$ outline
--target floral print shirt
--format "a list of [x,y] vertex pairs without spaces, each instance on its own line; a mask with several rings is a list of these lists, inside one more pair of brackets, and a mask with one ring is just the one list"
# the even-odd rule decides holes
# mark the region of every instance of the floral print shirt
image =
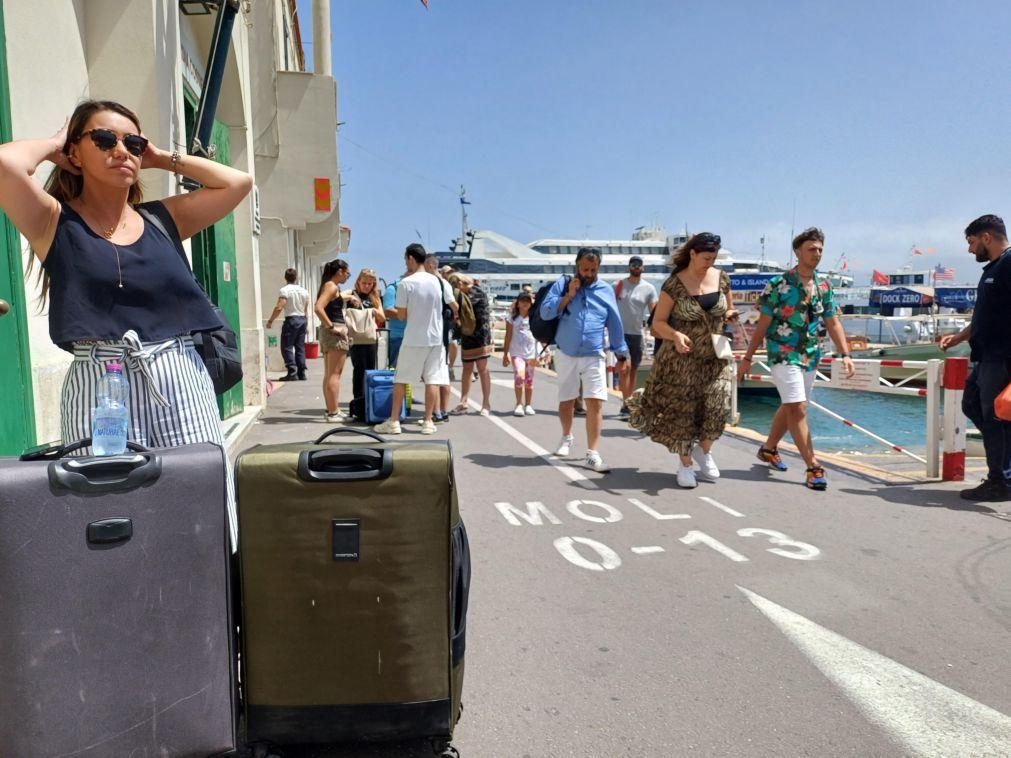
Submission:
[[835,316],[837,310],[830,281],[815,272],[813,279],[814,295],[810,294],[797,273],[798,269],[794,268],[769,280],[758,301],[759,312],[772,318],[766,337],[768,363],[798,365],[809,371],[815,370],[821,358],[820,342],[817,335],[819,320]]

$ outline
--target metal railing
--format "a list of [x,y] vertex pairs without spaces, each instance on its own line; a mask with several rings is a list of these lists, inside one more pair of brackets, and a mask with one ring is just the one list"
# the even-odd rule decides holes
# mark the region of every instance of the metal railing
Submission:
[[[923,361],[910,361],[886,359],[854,359],[854,377],[846,377],[840,359],[823,357],[816,370],[815,385],[836,389],[925,398],[926,444],[925,458],[913,453],[818,403],[807,401],[810,406],[889,448],[923,464],[928,478],[942,477],[947,480],[961,480],[964,474],[965,420],[960,404],[967,364],[967,358],[953,357]],[[764,361],[756,361],[752,366],[764,369],[767,373],[750,373],[744,376],[744,380],[773,383],[770,366]],[[898,380],[890,380],[882,375],[882,368],[910,369],[912,373]],[[738,422],[738,385],[735,381],[731,401],[732,418]],[[941,413],[942,391],[945,398],[943,420]],[[944,450],[944,465],[942,473],[942,433]],[[911,386],[912,382],[922,382],[925,387]]]

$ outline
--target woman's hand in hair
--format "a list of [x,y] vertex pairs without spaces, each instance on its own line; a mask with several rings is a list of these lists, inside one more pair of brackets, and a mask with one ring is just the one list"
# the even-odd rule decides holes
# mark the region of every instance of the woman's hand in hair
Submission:
[[63,170],[76,175],[81,175],[81,170],[71,162],[68,154],[63,151],[67,141],[69,123],[70,119],[68,117],[62,127],[53,135],[53,150],[47,157],[47,159]]

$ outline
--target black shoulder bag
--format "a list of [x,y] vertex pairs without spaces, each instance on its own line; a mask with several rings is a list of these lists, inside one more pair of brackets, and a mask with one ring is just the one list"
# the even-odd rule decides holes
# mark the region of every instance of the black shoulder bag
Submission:
[[[222,394],[240,382],[243,376],[242,363],[236,335],[222,310],[208,297],[208,301],[216,315],[224,326],[219,329],[202,332],[196,332],[191,335],[197,352],[200,356],[211,379],[216,394]],[[168,225],[176,226],[162,203],[154,203],[135,206],[142,217],[167,238],[173,245],[189,270],[189,263],[178,236],[170,234]]]

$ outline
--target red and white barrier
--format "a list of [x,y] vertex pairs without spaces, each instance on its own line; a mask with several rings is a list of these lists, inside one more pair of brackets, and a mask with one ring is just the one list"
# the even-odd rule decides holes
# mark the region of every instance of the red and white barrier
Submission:
[[965,470],[966,429],[966,419],[961,410],[961,404],[968,372],[968,359],[964,357],[950,357],[945,359],[942,382],[944,390],[942,467],[941,475],[942,481],[963,481]]

